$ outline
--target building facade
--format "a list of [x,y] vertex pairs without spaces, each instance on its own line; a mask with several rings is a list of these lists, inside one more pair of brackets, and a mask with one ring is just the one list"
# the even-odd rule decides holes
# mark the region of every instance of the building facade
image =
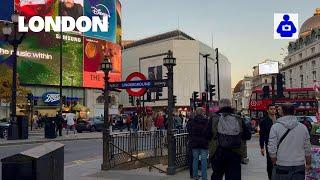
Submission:
[[239,81],[235,87],[233,93],[233,107],[238,111],[236,112],[241,112],[242,114],[247,115],[249,114],[249,104],[252,91],[252,84],[251,86],[252,77],[250,76],[245,76],[244,79]]
[[[211,54],[208,58],[208,83],[216,85],[217,90],[217,76],[216,55],[215,50],[201,42],[196,40],[183,32],[177,30],[136,41],[124,47],[123,54],[123,70],[122,79],[126,79],[128,75],[134,72],[140,72],[145,75],[149,79],[162,79],[166,78],[167,69],[163,65],[163,59],[166,55],[169,49],[173,52],[173,55],[176,59],[176,65],[174,68],[174,95],[177,96],[177,107],[186,107],[190,106],[190,101],[193,91],[201,92],[205,91],[205,84],[206,75],[205,66],[206,62],[203,56],[207,54]],[[220,92],[220,98],[231,98],[231,67],[230,63],[226,57],[219,52]],[[129,103],[129,97],[126,92],[122,92],[120,96],[120,103],[124,105],[124,107],[132,107]],[[156,102],[146,102],[144,106],[161,107],[167,106],[167,101],[158,101]],[[161,99],[167,98],[167,88],[162,88],[158,89],[153,89],[152,92],[161,91],[162,95]],[[154,99],[155,93],[152,94],[152,99]],[[213,98],[217,99],[217,95]]]
[[284,62],[285,64],[281,71],[285,76],[285,84],[286,88],[302,88],[313,87],[315,83],[320,81],[320,8],[317,8],[315,14],[310,18],[304,22],[300,29],[299,39],[293,42],[290,42],[288,46],[288,56],[285,57]]
[[[253,70],[251,81],[252,85],[251,83],[252,90],[256,90],[261,89],[265,86],[267,85],[271,85],[272,81],[272,77],[276,78],[276,74],[262,74],[262,76],[259,72],[259,66],[255,66],[254,65]],[[262,62],[264,62],[271,61],[275,61],[273,60],[266,60]],[[282,66],[281,62],[280,64],[279,62],[279,68],[283,67]]]

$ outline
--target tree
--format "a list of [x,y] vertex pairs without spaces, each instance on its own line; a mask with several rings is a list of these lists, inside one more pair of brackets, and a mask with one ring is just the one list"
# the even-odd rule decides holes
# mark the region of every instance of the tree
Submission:
[[[10,103],[11,102],[12,88],[12,69],[8,66],[4,64],[0,64],[0,102],[6,103]],[[22,105],[27,103],[27,94],[31,92],[31,91],[26,88],[22,86],[20,86],[19,77],[17,80],[17,104],[18,104]]]

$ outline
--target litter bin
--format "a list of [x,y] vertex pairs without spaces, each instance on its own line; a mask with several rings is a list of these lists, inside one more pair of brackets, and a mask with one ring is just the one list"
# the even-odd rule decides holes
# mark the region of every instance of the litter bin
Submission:
[[45,119],[45,129],[44,127],[45,133],[45,138],[52,139],[56,138],[57,137],[55,129],[56,127],[55,121],[56,123],[55,117],[49,117]]
[[2,180],[43,180],[41,179],[50,180],[63,180],[64,174],[64,145],[60,143],[54,142],[51,142],[44,144],[12,156],[1,159],[2,165]]
[[28,120],[26,116],[23,116],[19,115],[21,116],[16,116],[16,120],[12,120],[8,129],[8,140],[26,139],[28,139]]

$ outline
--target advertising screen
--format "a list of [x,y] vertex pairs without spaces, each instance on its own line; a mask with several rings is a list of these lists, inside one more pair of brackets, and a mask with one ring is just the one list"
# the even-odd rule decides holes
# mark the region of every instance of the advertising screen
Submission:
[[117,44],[112,43],[101,40],[94,38],[85,38],[84,41],[84,76],[83,87],[90,87],[94,86],[102,88],[104,84],[103,76],[104,78],[103,72],[98,72],[100,65],[103,61],[106,56],[110,57],[113,67],[113,69],[110,74],[110,81],[121,81],[121,47]]
[[274,61],[270,61],[263,63],[259,64],[259,75],[268,74],[274,74],[279,73],[279,63]]
[[[115,0],[54,0],[4,0],[8,5],[8,12],[0,12],[0,16],[1,20],[5,20],[11,16],[13,9],[13,4],[20,15],[29,19],[34,16],[70,16],[76,19],[81,16],[85,15],[90,17],[94,15],[102,16],[109,15],[109,32],[87,32],[83,34],[76,32],[63,33],[62,53],[63,81],[63,86],[71,86],[71,77],[73,77],[73,86],[96,88],[102,88],[104,84],[103,73],[99,72],[100,64],[106,55],[110,55],[113,66],[113,70],[110,74],[111,81],[121,81],[121,49],[120,45],[116,44],[116,35],[117,27],[121,27],[121,21],[117,16],[116,9],[119,16],[121,12],[121,4]],[[18,49],[18,64],[17,66],[20,82],[24,84],[55,85],[59,85],[60,81],[60,32],[45,32],[43,31],[38,33],[28,32]],[[9,57],[12,53],[12,47],[4,40],[4,36],[0,32],[0,66],[12,66],[13,59]],[[4,27],[4,21],[0,21],[0,28]],[[121,37],[121,31],[118,31],[118,37]],[[10,11],[10,1],[12,8]]]
[[10,21],[11,19],[11,14],[13,13],[14,9],[14,2],[11,0],[1,0],[1,6],[6,8],[1,9],[0,14],[0,19],[3,20]]
[[108,18],[108,22],[109,26],[107,32],[102,32],[98,30],[98,32],[94,32],[90,31],[84,33],[84,35],[89,37],[93,37],[106,40],[111,42],[116,43],[116,35],[115,37],[116,31],[116,23],[117,19],[116,14],[116,9],[115,4],[116,6],[116,0],[86,0],[84,4],[84,16],[90,17],[95,16],[107,16]]

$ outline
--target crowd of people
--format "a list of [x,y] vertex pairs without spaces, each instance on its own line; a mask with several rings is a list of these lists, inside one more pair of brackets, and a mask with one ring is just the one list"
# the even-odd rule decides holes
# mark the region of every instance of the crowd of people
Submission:
[[[206,115],[203,108],[197,108],[187,123],[187,127],[189,135],[188,146],[190,178],[207,180],[207,163],[209,159],[213,172],[211,176],[212,180],[228,180],[241,180],[241,161],[246,155],[246,141],[251,139],[251,131],[250,124],[246,124],[243,118],[236,113],[231,107],[231,102],[227,99],[223,99],[219,101],[219,111]],[[267,172],[269,180],[304,180],[306,173],[311,170],[311,158],[310,129],[310,122],[303,121],[299,122],[297,117],[293,115],[295,112],[293,106],[289,104],[285,104],[281,106],[270,104],[266,113],[259,123],[260,129],[260,151],[262,156],[266,156],[267,166]],[[199,163],[201,166],[201,179],[198,173],[198,169]]]
[[260,150],[262,156],[266,156],[267,162],[267,168],[268,178],[271,180],[304,180],[307,172],[311,170],[311,157],[310,128],[310,122],[303,121],[299,122],[296,116],[294,116],[294,107],[290,105],[277,106],[273,104],[270,104],[266,115],[260,123]]

